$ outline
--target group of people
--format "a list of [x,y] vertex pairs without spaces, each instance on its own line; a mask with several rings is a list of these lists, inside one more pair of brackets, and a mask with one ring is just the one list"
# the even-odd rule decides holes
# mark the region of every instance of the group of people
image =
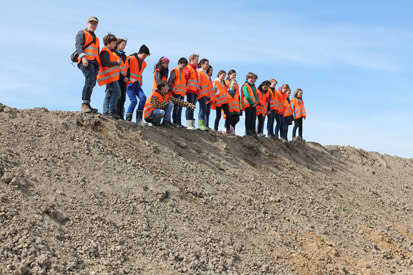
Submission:
[[[191,54],[188,60],[184,57],[180,58],[176,67],[169,72],[170,59],[162,56],[154,67],[152,92],[148,99],[142,88],[142,74],[147,65],[145,59],[150,55],[150,51],[146,45],[142,45],[138,52],[127,56],[125,52],[127,41],[112,34],[107,34],[103,39],[104,47],[100,50],[99,40],[95,33],[99,20],[95,17],[89,17],[86,30],[79,31],[76,37],[76,51],[78,55],[78,66],[85,78],[85,82],[82,93],[81,112],[98,112],[90,104],[92,91],[97,82],[99,86],[106,85],[103,107],[103,113],[118,119],[132,121],[133,114],[137,104],[136,117],[136,124],[143,125],[150,123],[155,126],[176,127],[184,127],[181,120],[183,108],[186,108],[186,128],[190,130],[197,129],[195,125],[194,111],[198,102],[199,107],[198,118],[198,130],[209,130],[209,120],[211,109],[216,111],[216,116],[213,128],[217,132],[222,113],[225,121],[224,134],[235,134],[236,125],[240,120],[240,116],[245,115],[245,127],[246,135],[253,136],[264,136],[264,124],[267,117],[267,133],[269,138],[278,138],[286,142],[289,126],[294,122],[292,138],[302,138],[303,120],[307,117],[302,97],[303,93],[302,89],[296,89],[290,100],[291,91],[288,84],[284,84],[277,88],[277,81],[273,79],[263,81],[258,87],[254,86],[259,76],[251,72],[247,73],[245,81],[240,88],[236,79],[237,75],[235,70],[225,71],[219,69],[216,80],[212,80],[213,69],[208,60],[204,58],[200,60],[198,54]],[[130,104],[125,113],[125,106],[126,94],[130,100]]]

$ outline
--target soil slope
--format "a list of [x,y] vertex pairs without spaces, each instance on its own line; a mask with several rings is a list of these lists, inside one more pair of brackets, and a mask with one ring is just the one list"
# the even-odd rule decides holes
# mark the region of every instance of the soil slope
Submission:
[[16,110],[0,103],[0,274],[72,273],[81,274],[384,274],[413,274],[413,160],[368,152],[350,147],[330,146],[324,147],[316,143],[299,141],[285,143],[264,138],[229,137],[213,132],[191,131],[179,128],[139,127],[134,123],[117,121],[103,115],[53,111],[44,109]]

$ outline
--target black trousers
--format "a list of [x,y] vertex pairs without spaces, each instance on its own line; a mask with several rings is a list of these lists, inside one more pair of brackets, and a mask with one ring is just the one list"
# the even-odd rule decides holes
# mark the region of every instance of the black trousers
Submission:
[[256,135],[256,107],[249,107],[245,109],[245,123],[246,135]]
[[238,117],[241,117],[237,114],[232,114],[231,117],[231,126],[235,128],[236,124],[239,122],[240,118]]
[[229,110],[229,106],[228,104],[224,104],[220,107],[216,107],[216,116],[214,128],[217,132],[218,128],[220,119],[222,110],[223,110],[226,116],[225,126],[226,130],[228,130],[230,129],[231,121],[231,116]]
[[298,134],[302,139],[303,125],[303,117],[299,118],[294,120],[294,126],[292,136],[293,138],[296,137],[296,131],[298,127]]
[[258,122],[257,133],[259,134],[263,134],[264,126],[265,119],[265,115],[259,115],[257,116],[258,118]]
[[121,92],[121,94],[118,100],[118,107],[117,105],[118,114],[123,120],[124,118],[124,106],[126,99],[126,83],[123,76],[121,76],[119,80],[119,84]]

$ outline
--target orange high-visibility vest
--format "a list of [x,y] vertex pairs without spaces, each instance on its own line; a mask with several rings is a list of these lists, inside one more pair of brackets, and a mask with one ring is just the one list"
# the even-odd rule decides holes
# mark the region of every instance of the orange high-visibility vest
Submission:
[[171,72],[172,75],[172,71],[175,72],[175,77],[176,75],[175,81],[173,84],[171,92],[173,93],[171,94],[179,95],[183,97],[185,96],[186,92],[186,80],[184,72],[179,69],[179,67],[175,67]]
[[276,92],[278,103],[278,110],[276,110],[276,114],[284,115],[285,102],[286,94],[285,94],[278,90],[274,91]]
[[276,93],[275,89],[269,88],[268,90],[270,98],[270,109],[271,111],[275,111],[279,110],[279,106],[278,97]]
[[[99,49],[100,45],[98,37],[96,35],[95,39],[96,38],[95,42],[91,44],[86,48],[84,50],[85,55],[87,60],[97,60],[100,65],[101,63],[99,53]],[[85,40],[84,47],[93,41],[93,37],[88,31],[84,30],[83,31],[85,35]],[[78,65],[81,61],[81,59],[79,56],[78,59]]]
[[[123,59],[120,65],[120,72],[125,78],[127,74],[127,68],[125,62],[124,63]],[[122,59],[116,52],[112,52],[117,56],[117,59]]]
[[197,72],[193,69],[191,65],[189,65],[185,68],[189,71],[189,77],[186,84],[187,93],[190,89],[190,91],[197,92],[198,90],[199,81],[198,80],[198,76]]
[[200,84],[200,91],[198,95],[198,100],[199,100],[203,97],[209,97],[213,91],[213,89],[211,90],[210,82],[208,77],[204,71],[198,71],[199,78]]
[[[235,113],[240,114],[241,112],[240,95],[239,96],[238,84],[236,89],[234,97],[233,97],[231,102],[229,106],[229,109],[230,113]],[[230,96],[232,97],[231,94]]]
[[145,61],[142,61],[142,65],[140,71],[139,68],[139,63],[138,58],[134,55],[130,55],[129,57],[128,55],[126,66],[129,68],[130,72],[130,78],[128,83],[133,83],[137,81],[140,83],[141,83],[142,79],[142,73],[146,67],[146,65],[147,65]]
[[306,112],[303,101],[301,98],[293,98],[292,100],[291,98],[291,103],[293,106],[293,111],[294,119],[298,119],[298,118],[302,117],[306,118]]
[[214,81],[217,87],[218,91],[216,94],[215,101],[214,105],[216,106],[214,107],[220,107],[225,104],[229,104],[231,102],[232,98],[228,93],[226,86],[222,84],[219,80],[216,80]]
[[209,79],[208,77],[209,84],[210,90],[211,88],[211,93],[209,97],[209,100],[207,100],[207,104],[211,104],[210,107],[210,108],[214,110],[216,109],[215,106],[215,102],[216,94],[213,86],[213,82],[210,77]]
[[165,101],[169,100],[169,93],[163,96],[161,94],[158,90],[155,90],[146,102],[144,108],[144,118],[147,119],[152,113],[155,109],[154,105],[151,103],[152,99],[154,96],[158,98],[158,103],[161,103]]
[[293,109],[292,111],[291,103],[288,101],[287,96],[284,103],[284,117],[291,116],[293,113]]
[[[119,80],[120,69],[119,65],[117,65],[110,67],[106,67],[102,66],[100,67],[99,72],[97,76],[97,81],[99,86],[105,85],[115,81]],[[109,48],[105,47],[104,47],[101,52],[105,51],[109,53],[110,58],[110,62],[115,62],[120,58],[112,52]]]
[[258,89],[257,91],[259,100],[259,104],[256,107],[256,113],[257,115],[261,115],[266,116],[267,114],[268,106],[267,99],[268,95],[268,91],[265,93]]
[[[152,91],[158,90],[157,89],[157,85],[155,77],[156,73],[156,72],[160,72],[160,69],[158,68],[154,71],[153,76],[153,84]],[[162,80],[167,81],[167,76],[162,76]]]
[[[242,110],[246,111],[245,110],[246,108],[251,107],[248,101],[244,96],[243,91],[243,87],[246,86],[248,91],[249,95],[253,101],[257,104],[257,100],[254,96],[254,94],[251,87],[248,83],[244,83],[241,88],[241,92],[240,90],[241,96],[241,102]],[[256,86],[254,85],[253,85],[254,87]]]

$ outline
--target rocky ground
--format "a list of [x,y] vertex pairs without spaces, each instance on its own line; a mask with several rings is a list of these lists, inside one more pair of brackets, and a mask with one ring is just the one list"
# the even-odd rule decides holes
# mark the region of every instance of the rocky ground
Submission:
[[350,147],[330,146],[324,147],[316,143],[299,141],[285,143],[264,138],[230,137],[214,132],[191,131],[179,128],[139,127],[134,123],[117,121],[103,115],[52,111],[44,109],[18,110],[0,104],[0,274],[7,274],[233,274],[413,274],[413,160],[389,156]]

